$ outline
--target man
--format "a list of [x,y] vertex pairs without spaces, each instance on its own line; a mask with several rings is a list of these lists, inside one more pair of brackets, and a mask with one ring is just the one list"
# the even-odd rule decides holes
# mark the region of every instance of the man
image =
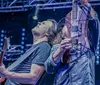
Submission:
[[8,78],[5,84],[6,85],[20,85],[27,84],[27,85],[29,84],[36,85],[38,81],[44,72],[45,71],[44,68],[44,63],[46,60],[48,58],[51,47],[50,45],[52,42],[55,36],[56,29],[57,25],[56,27],[57,24],[56,21],[52,20],[45,20],[47,21],[39,22],[37,26],[32,29],[33,38],[34,42],[33,40],[33,46],[32,46],[34,50],[32,54],[27,58],[19,65],[11,71],[9,71],[3,66],[4,65],[0,66],[0,73],[2,77]]
[[[88,34],[88,17],[91,17],[92,19],[96,18],[95,19],[97,18],[95,17],[90,13],[91,5],[84,0],[81,1],[82,5],[83,5],[81,13],[80,11],[82,17],[79,17],[78,20],[79,20],[78,23],[76,18],[73,16],[71,16],[72,12],[69,13],[66,17],[66,23],[63,29],[65,29],[66,35],[65,33],[65,38],[57,47],[57,45],[52,48],[50,57],[49,57],[45,63],[45,67],[47,72],[52,74],[56,72],[55,80],[54,81],[54,85],[95,85],[94,64],[95,59],[91,46],[89,45],[91,45],[89,41]],[[76,23],[73,24],[73,21],[70,20],[76,20],[76,22]],[[77,24],[79,27],[81,28],[77,28]],[[75,8],[75,4],[76,4],[75,2],[74,6]]]

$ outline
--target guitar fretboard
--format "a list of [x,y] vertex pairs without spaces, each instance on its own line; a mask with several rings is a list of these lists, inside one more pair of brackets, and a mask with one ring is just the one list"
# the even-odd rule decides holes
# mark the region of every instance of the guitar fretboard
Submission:
[[78,8],[76,3],[73,3],[72,10],[72,20],[78,19],[77,18],[77,12]]

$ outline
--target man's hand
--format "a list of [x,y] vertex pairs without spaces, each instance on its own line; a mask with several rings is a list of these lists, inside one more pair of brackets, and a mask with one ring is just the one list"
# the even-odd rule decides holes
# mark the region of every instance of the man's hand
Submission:
[[62,41],[60,45],[60,50],[66,50],[71,48],[71,39],[69,38],[67,38],[63,40]]
[[6,72],[6,69],[3,63],[0,67],[0,75],[3,76],[4,76]]

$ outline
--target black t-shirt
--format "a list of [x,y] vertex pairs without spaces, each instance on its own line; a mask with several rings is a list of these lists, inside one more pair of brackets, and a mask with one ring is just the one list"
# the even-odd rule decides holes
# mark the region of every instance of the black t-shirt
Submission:
[[[49,56],[50,51],[51,47],[47,42],[41,42],[35,45],[33,45],[35,50],[34,51],[32,54],[19,65],[12,71],[19,73],[17,72],[22,73],[29,73],[31,68],[31,65],[34,64],[43,65],[44,67],[44,62],[46,61]],[[6,85],[23,85],[16,82],[9,80],[7,80],[5,84]]]

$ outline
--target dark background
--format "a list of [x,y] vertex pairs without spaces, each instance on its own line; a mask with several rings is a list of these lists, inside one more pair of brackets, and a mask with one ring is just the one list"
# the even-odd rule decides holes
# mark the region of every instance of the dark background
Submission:
[[[35,12],[35,8],[33,8],[26,12],[16,12],[10,13],[12,12],[8,13],[0,13],[0,30],[4,29],[6,32],[7,36],[11,37],[11,45],[14,45],[21,44],[21,32],[22,28],[25,28],[26,29],[25,42],[27,44],[32,44],[32,38],[31,29],[36,25],[38,21],[42,21],[48,19],[56,19],[54,20],[58,21],[62,18],[66,16],[67,13],[72,9],[68,8],[70,9],[66,8],[68,9],[60,9],[44,10],[40,10],[38,14],[38,20],[33,20],[33,18],[31,17],[33,17]],[[96,65],[95,74],[96,72],[96,85],[100,85],[100,65]],[[93,7],[98,14],[100,20],[100,13],[99,9],[100,11],[100,6],[95,6],[97,7]]]

